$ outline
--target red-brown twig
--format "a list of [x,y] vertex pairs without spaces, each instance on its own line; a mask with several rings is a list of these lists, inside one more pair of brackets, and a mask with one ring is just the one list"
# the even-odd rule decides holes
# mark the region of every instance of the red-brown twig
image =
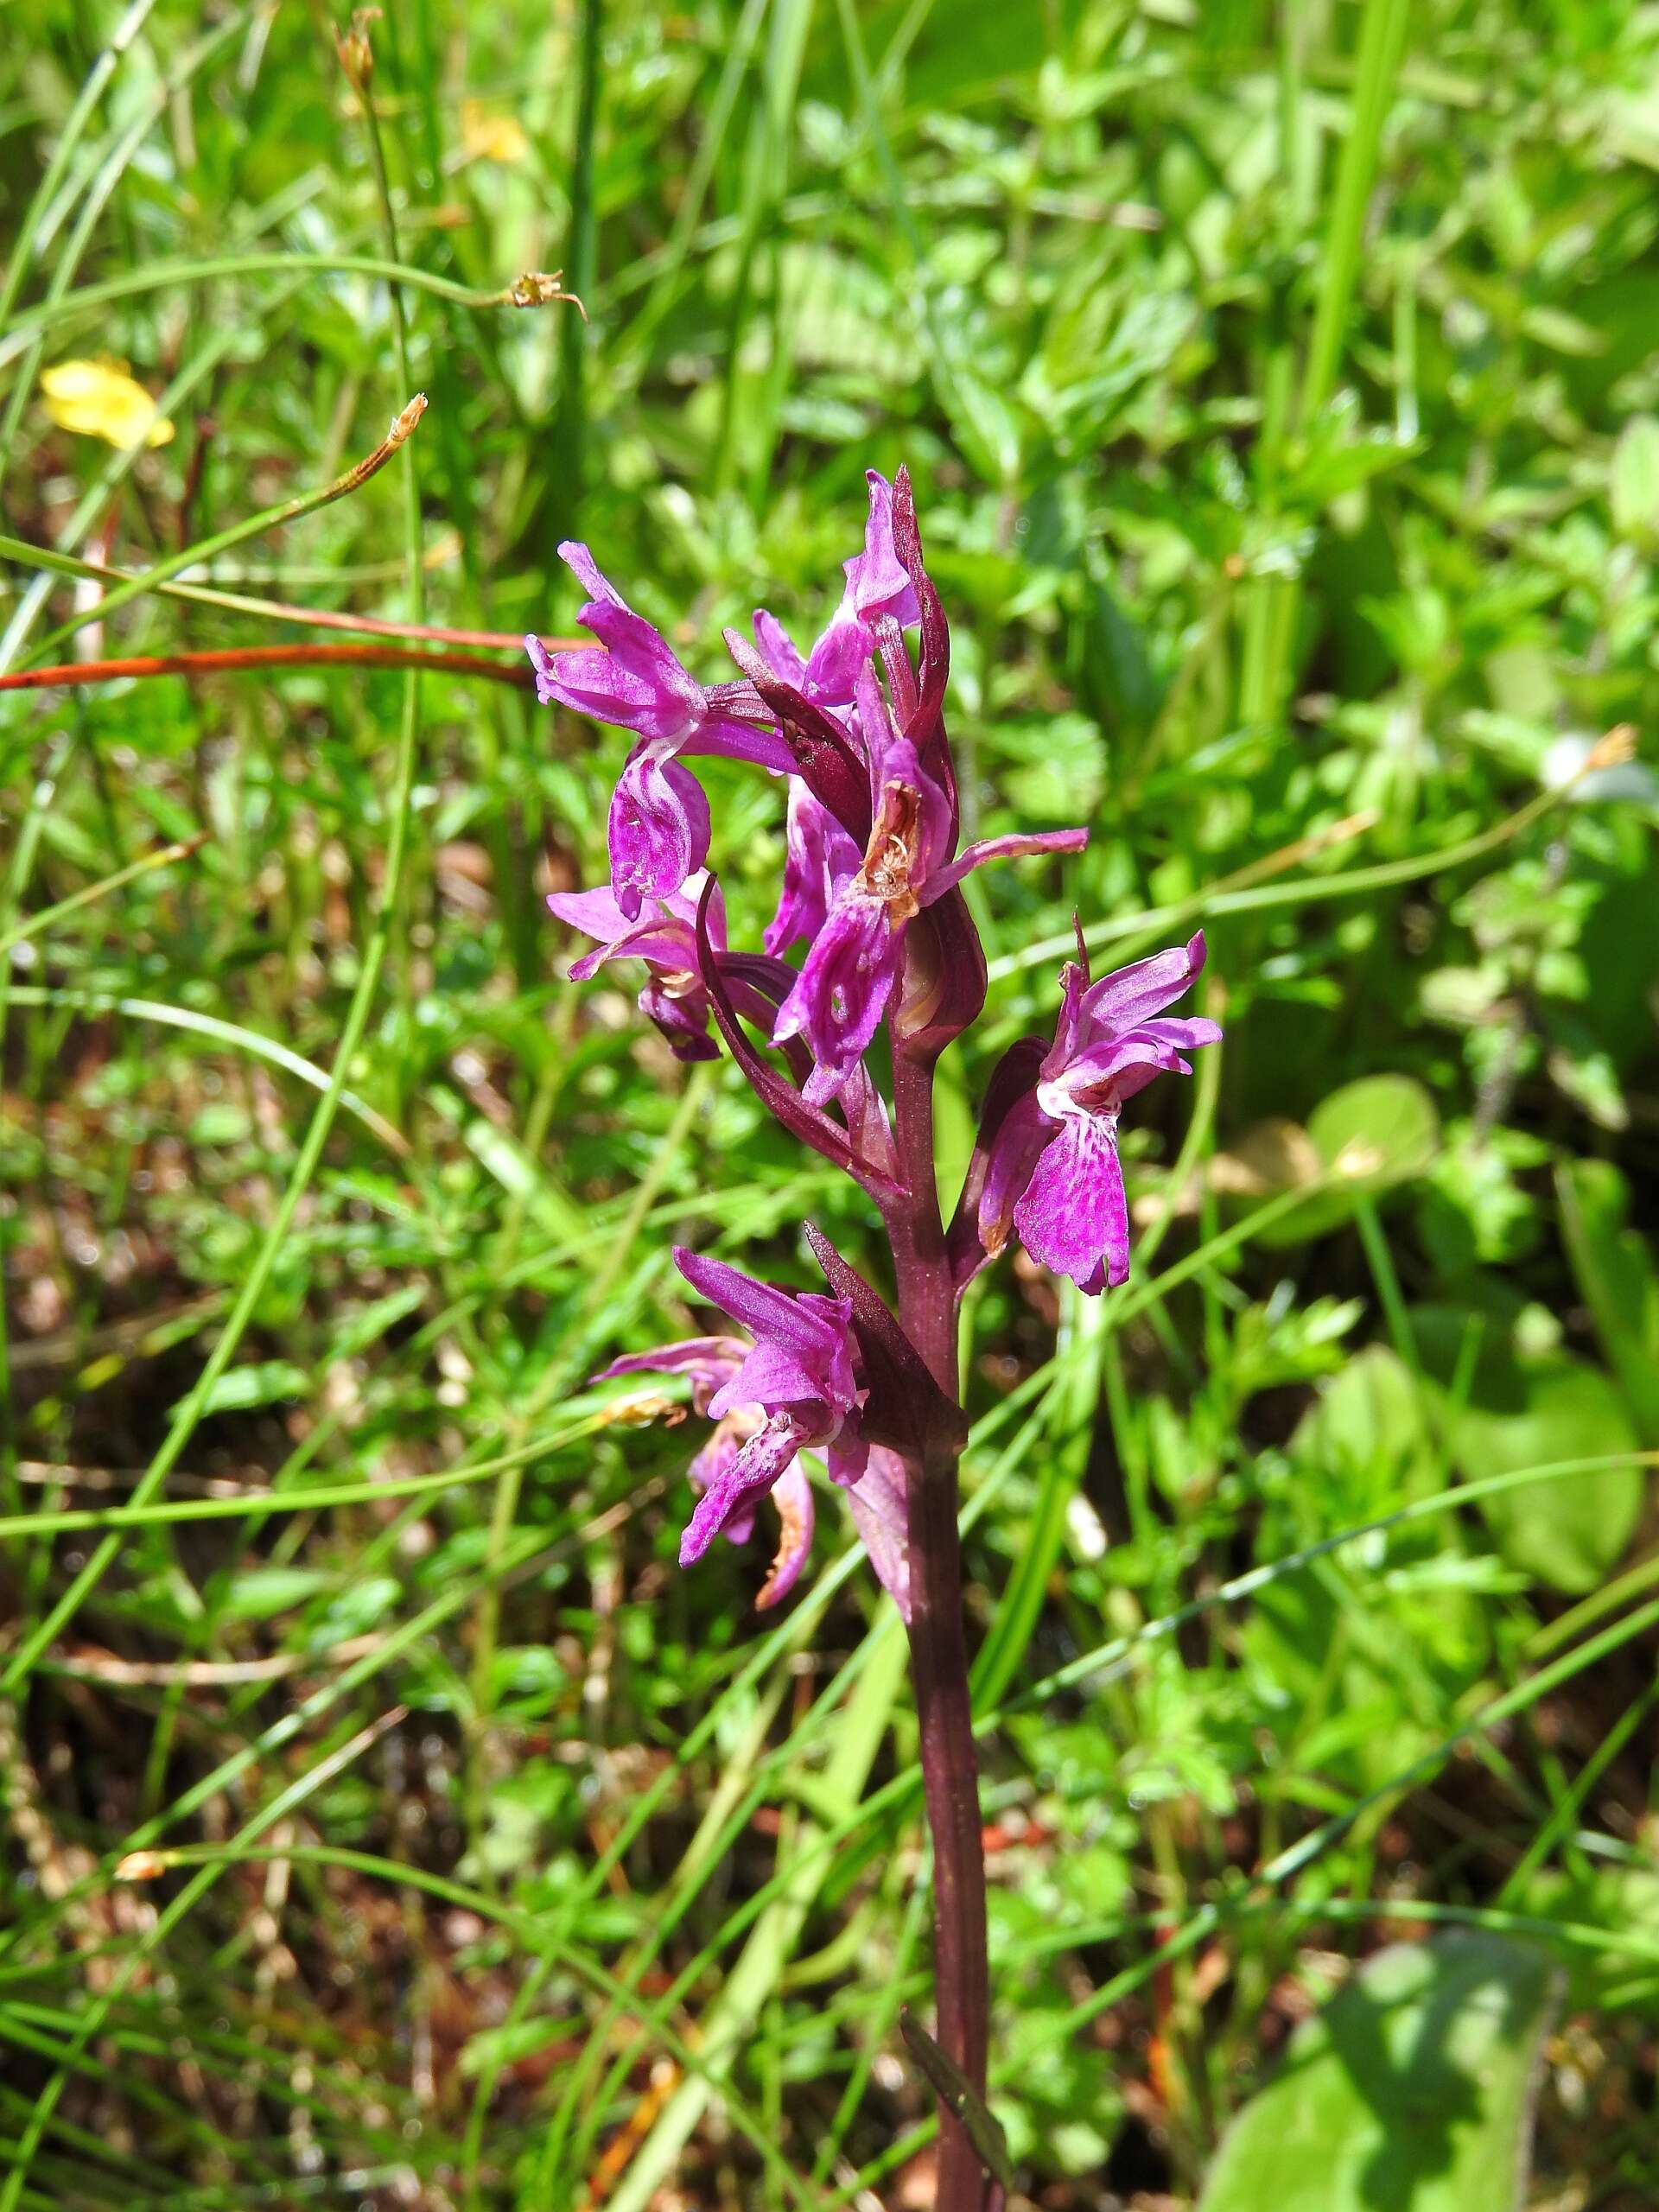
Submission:
[[475,677],[527,690],[534,684],[534,672],[526,659],[516,664],[493,662],[474,655],[365,645],[297,645],[207,650],[90,661],[0,675],[0,691],[81,685],[120,678],[173,675],[195,677],[263,668],[348,665],[390,669],[429,668],[445,674]]

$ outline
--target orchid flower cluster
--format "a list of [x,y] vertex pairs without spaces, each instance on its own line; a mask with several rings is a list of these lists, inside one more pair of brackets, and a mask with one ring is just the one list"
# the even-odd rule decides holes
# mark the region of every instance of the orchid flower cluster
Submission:
[[[949,633],[921,554],[908,482],[871,473],[864,549],[845,563],[841,604],[804,657],[771,613],[756,611],[752,639],[727,632],[738,679],[705,686],[603,575],[586,546],[567,542],[559,550],[588,594],[578,617],[598,645],[558,653],[528,638],[539,696],[635,734],[609,808],[610,885],[548,899],[554,914],[599,943],[569,970],[578,982],[620,957],[645,963],[640,1007],[683,1061],[717,1057],[716,1028],[768,1107],[790,1129],[855,1177],[887,1215],[904,1178],[890,1115],[866,1060],[885,1020],[895,1050],[930,1063],[982,1010],[985,962],[959,886],[988,861],[1079,849],[1086,828],[990,838],[957,850],[961,809],[944,719]],[[953,1294],[1015,1235],[1031,1255],[1095,1294],[1128,1274],[1128,1220],[1116,1134],[1121,1108],[1161,1071],[1191,1072],[1185,1054],[1219,1036],[1213,1022],[1167,1016],[1205,961],[1203,937],[1090,983],[1084,957],[1065,966],[1054,1038],[1013,1046],[992,1079],[966,1191],[945,1242]],[[849,1300],[786,1292],[679,1250],[675,1258],[692,1290],[752,1332],[753,1347],[718,1336],[629,1356],[606,1372],[679,1371],[690,1377],[695,1405],[719,1425],[690,1469],[698,1501],[683,1535],[682,1564],[699,1559],[716,1535],[745,1541],[762,1494],[774,1494],[785,1539],[760,1601],[774,1604],[792,1586],[811,1542],[815,1515],[800,1452],[824,1451],[831,1480],[845,1488],[878,1574],[907,1609],[902,1452],[874,1440],[861,1414],[870,1392]],[[685,761],[702,754],[750,761],[786,780],[785,856],[778,907],[755,953],[729,948],[720,887],[707,870],[712,828],[707,796]],[[781,1054],[787,1073],[764,1062],[742,1023]],[[804,944],[798,969],[783,956]]]
[[[619,958],[644,963],[639,1005],[683,1062],[729,1053],[777,1121],[857,1182],[880,1216],[891,1255],[896,1309],[810,1224],[805,1233],[827,1290],[785,1289],[681,1248],[673,1255],[691,1292],[748,1334],[713,1333],[619,1358],[605,1374],[678,1373],[714,1429],[689,1470],[696,1499],[679,1549],[689,1567],[720,1536],[744,1542],[770,1497],[783,1534],[758,1602],[774,1605],[793,1586],[811,1549],[815,1503],[804,1455],[820,1455],[908,1628],[934,1869],[938,2043],[975,2095],[983,2093],[988,2013],[982,1853],[962,1602],[956,1467],[965,1433],[957,1366],[957,1307],[968,1284],[1011,1240],[1092,1296],[1127,1277],[1130,1234],[1116,1134],[1122,1109],[1160,1071],[1192,1072],[1186,1054],[1219,1039],[1214,1022],[1169,1014],[1204,965],[1203,936],[1092,981],[1084,943],[1063,970],[1054,1033],[1013,1043],[991,1073],[964,1187],[948,1225],[941,1217],[934,1166],[931,1087],[938,1054],[982,1014],[988,969],[961,886],[990,861],[1077,852],[1085,827],[961,843],[960,795],[944,723],[950,641],[940,600],[925,567],[908,476],[871,473],[866,533],[830,623],[804,655],[769,612],[725,635],[737,677],[705,686],[575,543],[560,550],[588,594],[578,618],[598,644],[559,652],[528,638],[539,696],[634,734],[608,809],[609,885],[549,899],[555,915],[597,942],[571,966],[576,980]],[[734,757],[785,779],[785,855],[777,908],[757,950],[734,949],[710,859],[711,809],[689,760]],[[943,2102],[937,2203],[945,2212],[977,2212],[996,2200],[957,2102]]]

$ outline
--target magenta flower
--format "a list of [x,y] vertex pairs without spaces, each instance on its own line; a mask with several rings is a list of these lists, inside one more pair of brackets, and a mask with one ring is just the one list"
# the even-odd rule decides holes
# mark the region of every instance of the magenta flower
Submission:
[[[710,828],[707,799],[698,782],[677,760],[681,753],[727,755],[786,772],[793,756],[777,733],[756,726],[755,702],[743,685],[703,687],[692,677],[656,629],[628,607],[599,569],[585,545],[566,541],[558,551],[592,596],[579,609],[578,620],[601,640],[600,645],[552,655],[534,634],[524,639],[543,704],[555,702],[639,734],[613,794],[608,826],[613,893],[626,918],[637,918],[645,896],[676,893],[708,857]],[[752,719],[741,721],[730,709],[747,702]]]
[[[762,1402],[735,1402],[751,1349],[737,1338],[709,1335],[626,1356],[603,1370],[595,1381],[652,1372],[687,1374],[695,1412],[718,1420],[715,1432],[690,1461],[687,1476],[711,1514],[728,1497],[717,1533],[736,1545],[753,1537],[763,1485],[750,1484],[740,1462],[745,1451],[765,1433],[770,1416]],[[830,1451],[830,1472],[846,1489],[853,1520],[878,1579],[907,1622],[912,1616],[904,1458],[889,1446],[849,1439],[845,1421]],[[771,1495],[782,1524],[778,1552],[754,1603],[763,1610],[777,1604],[791,1590],[810,1554],[817,1519],[810,1479],[798,1454],[771,1483]],[[736,1281],[739,1300],[779,1299],[798,1310],[785,1317],[787,1327],[798,1329],[801,1304],[841,1312],[846,1301],[776,1292],[714,1262],[695,1263],[711,1275]],[[706,1279],[695,1286],[728,1305],[732,1294],[726,1282]],[[694,1530],[688,1529],[682,1557],[700,1555],[708,1538],[690,1554]],[[695,1281],[683,1263],[693,1255],[677,1251],[683,1270]],[[756,1319],[757,1338],[767,1322]]]
[[756,1281],[729,1266],[675,1247],[675,1262],[692,1288],[748,1328],[755,1341],[708,1400],[705,1410],[717,1421],[741,1408],[754,1423],[734,1450],[719,1453],[698,1471],[705,1487],[681,1541],[680,1564],[689,1567],[734,1519],[741,1528],[762,1494],[772,1489],[804,1447],[828,1448],[830,1472],[839,1484],[855,1483],[864,1471],[868,1448],[860,1431],[850,1304],[812,1293],[791,1293]]
[[890,717],[868,668],[860,678],[860,711],[868,735],[885,725],[889,731],[876,791],[874,823],[861,864],[840,887],[810,948],[798,979],[783,1003],[773,1034],[779,1042],[798,1034],[804,1039],[817,1064],[803,1091],[809,1102],[820,1104],[840,1093],[876,1033],[902,968],[906,925],[976,868],[994,858],[1079,849],[1088,841],[1085,829],[1002,836],[975,843],[953,859],[954,814],[948,795],[925,770],[909,740],[891,734]]
[[[712,1335],[620,1357],[594,1379],[601,1380],[646,1372],[685,1373],[690,1377],[693,1410],[708,1415],[714,1399],[742,1368],[749,1348],[739,1338]],[[779,1603],[791,1591],[810,1551],[815,1525],[814,1501],[807,1472],[798,1458],[792,1459],[772,1486],[772,1501],[779,1515],[782,1535],[772,1568],[755,1600],[758,1610]],[[687,1473],[695,1492],[702,1497],[731,1481],[735,1460],[764,1426],[765,1415],[758,1408],[739,1407],[724,1413],[709,1439],[691,1460]],[[754,1531],[759,1499],[758,1491],[729,1510],[719,1533],[734,1544],[748,1542]]]
[[[645,962],[650,976],[637,1003],[659,1030],[677,1058],[686,1063],[718,1058],[718,1049],[709,1033],[711,1001],[700,969],[696,925],[696,901],[708,878],[701,871],[688,879],[683,890],[652,897],[631,920],[611,888],[548,894],[548,906],[557,918],[601,943],[571,963],[571,980],[584,982],[609,959],[634,957]],[[769,1035],[779,1002],[791,986],[794,971],[773,958],[727,952],[723,898],[714,886],[708,916],[711,945],[734,1002],[744,1014]]]
[[1162,1018],[1164,1009],[1183,995],[1203,968],[1206,950],[1201,931],[1185,946],[1168,949],[1089,984],[1085,969],[1069,962],[1062,974],[1063,1003],[1052,1047],[1037,1069],[1035,1084],[1007,1112],[991,1153],[979,1206],[979,1232],[986,1252],[994,1257],[1007,1243],[1010,1222],[1030,1255],[1094,1295],[1126,1280],[1129,1268],[1128,1217],[1117,1146],[1120,1108],[1162,1071],[1192,1072],[1182,1054],[1221,1040],[1217,1024],[1205,1018]]
[[921,613],[914,586],[895,548],[893,531],[893,493],[889,480],[874,469],[866,472],[869,501],[863,550],[843,563],[843,596],[830,622],[804,659],[776,619],[764,610],[755,612],[754,633],[762,655],[775,673],[797,687],[815,704],[840,709],[853,703],[857,677],[876,650],[874,624],[880,616],[890,616],[902,628],[916,625]]

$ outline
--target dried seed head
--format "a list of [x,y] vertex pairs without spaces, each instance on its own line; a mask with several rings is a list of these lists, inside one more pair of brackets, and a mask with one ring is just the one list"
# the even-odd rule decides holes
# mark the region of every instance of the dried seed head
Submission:
[[373,73],[374,60],[369,33],[370,25],[380,16],[381,9],[372,6],[354,10],[348,30],[334,33],[337,52],[343,72],[353,89],[364,95]]

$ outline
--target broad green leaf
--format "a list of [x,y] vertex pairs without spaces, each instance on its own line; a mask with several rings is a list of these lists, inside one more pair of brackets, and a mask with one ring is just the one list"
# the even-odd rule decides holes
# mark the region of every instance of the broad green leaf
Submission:
[[1628,1198],[1622,1178],[1609,1162],[1573,1160],[1559,1166],[1555,1179],[1565,1243],[1576,1281],[1592,1316],[1603,1351],[1618,1377],[1643,1443],[1659,1446],[1659,1273],[1646,1242],[1627,1224]]
[[1325,1098],[1308,1118],[1308,1133],[1328,1167],[1336,1170],[1351,1187],[1374,1194],[1421,1174],[1431,1162],[1440,1141],[1439,1119],[1433,1100],[1422,1084],[1405,1075],[1382,1074],[1351,1083]]
[[[1529,1349],[1523,1341],[1529,1313],[1423,1307],[1412,1315],[1414,1334],[1426,1372],[1441,1400],[1452,1456],[1461,1477],[1472,1481],[1564,1460],[1637,1452],[1637,1438],[1613,1381],[1599,1369],[1554,1348]],[[1560,1590],[1575,1593],[1594,1587],[1617,1562],[1634,1532],[1646,1483],[1643,1470],[1635,1465],[1528,1485],[1481,1501],[1481,1509],[1510,1564]]]
[[[1471,1480],[1571,1459],[1636,1451],[1637,1439],[1611,1379],[1586,1363],[1558,1357],[1522,1371],[1522,1402],[1507,1408],[1471,1404],[1453,1417],[1452,1448],[1461,1471]],[[1596,1586],[1621,1558],[1639,1517],[1646,1478],[1638,1465],[1529,1485],[1482,1500],[1482,1510],[1510,1563],[1559,1590],[1581,1593]]]
[[1433,1483],[1435,1465],[1419,1384],[1402,1362],[1384,1345],[1365,1346],[1322,1386],[1319,1398],[1300,1423],[1289,1446],[1295,1462],[1320,1471],[1325,1493],[1339,1504],[1344,1517],[1357,1520],[1392,1510]]
[[1620,535],[1649,550],[1659,541],[1659,421],[1649,416],[1637,416],[1626,423],[1616,445],[1609,481],[1609,497],[1614,524]]
[[1558,2003],[1559,1973],[1542,1948],[1481,1932],[1386,1948],[1364,1964],[1322,2012],[1297,2029],[1281,2067],[1225,2135],[1201,2200],[1202,2212],[1518,2212],[1525,2202],[1535,2068]]

